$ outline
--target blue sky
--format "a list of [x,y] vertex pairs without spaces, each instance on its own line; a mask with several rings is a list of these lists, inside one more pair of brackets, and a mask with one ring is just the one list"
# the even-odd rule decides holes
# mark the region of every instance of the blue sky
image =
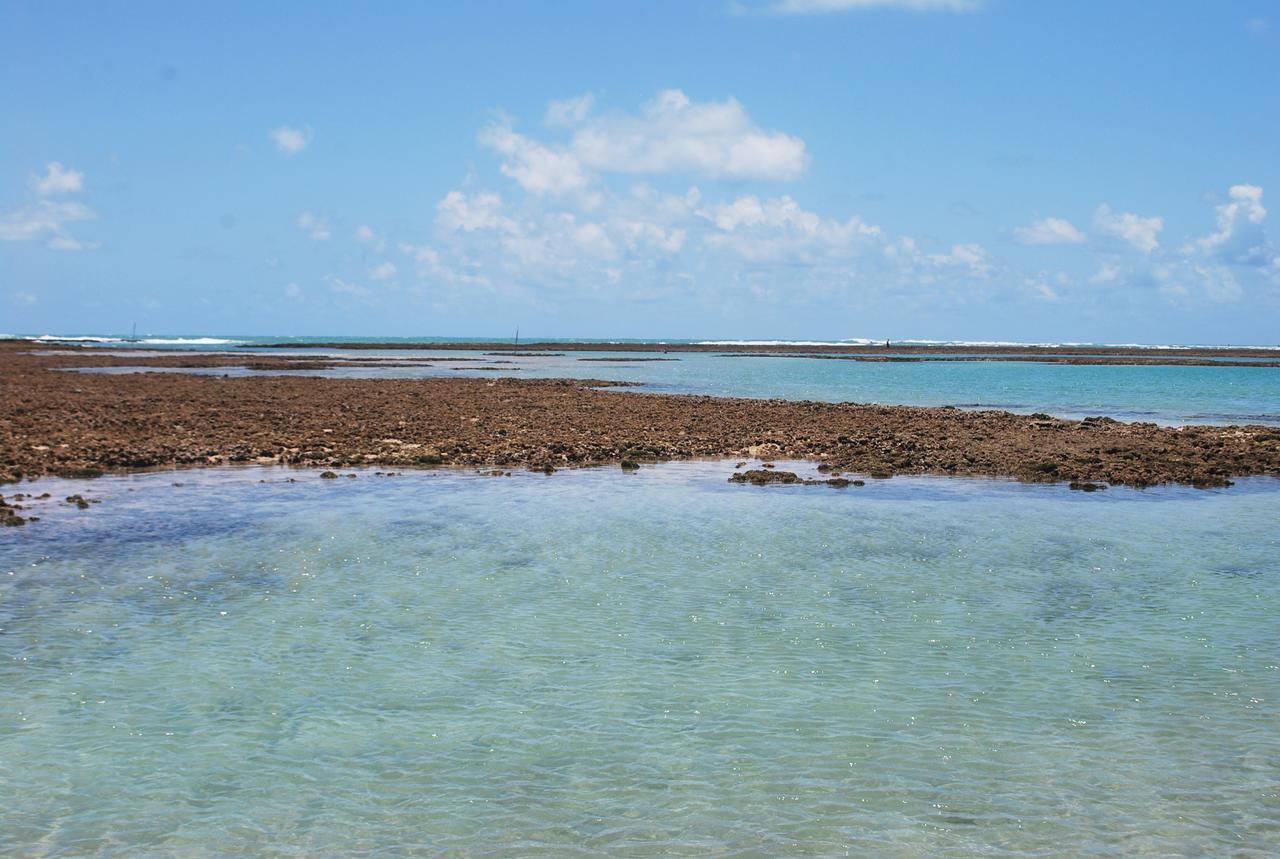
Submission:
[[1266,208],[1280,196],[1280,10],[1269,2],[1073,3],[998,0],[772,0],[703,3],[235,4],[0,2],[0,331],[63,334],[116,331],[241,334],[508,335],[518,324],[528,336],[779,338],[901,338],[1240,343],[1280,342],[1280,242]]

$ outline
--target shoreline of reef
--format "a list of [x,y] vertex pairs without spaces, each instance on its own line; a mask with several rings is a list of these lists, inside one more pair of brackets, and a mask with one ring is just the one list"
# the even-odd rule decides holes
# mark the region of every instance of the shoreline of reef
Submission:
[[[79,477],[157,467],[183,467],[237,463],[276,463],[312,467],[384,466],[390,468],[443,465],[554,470],[562,467],[707,458],[810,459],[835,476],[883,478],[898,474],[1010,478],[1027,481],[1149,486],[1170,483],[1207,487],[1228,485],[1235,476],[1280,475],[1280,428],[1262,425],[1169,427],[1099,418],[1072,420],[991,410],[735,398],[607,390],[614,383],[591,380],[488,378],[355,379],[274,375],[239,377],[177,373],[68,373],[65,367],[112,363],[92,350],[31,352],[32,344],[11,342],[0,347],[0,411],[7,416],[0,433],[0,483],[48,475]],[[262,369],[289,366],[289,358],[260,357]]]

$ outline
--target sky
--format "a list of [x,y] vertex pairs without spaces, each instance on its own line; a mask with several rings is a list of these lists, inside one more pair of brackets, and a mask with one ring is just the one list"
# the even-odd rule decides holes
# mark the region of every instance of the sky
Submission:
[[1280,7],[1270,2],[1071,2],[1016,0],[708,0],[704,2],[596,2],[107,4],[0,0],[0,332],[189,334],[410,336],[627,337],[746,339],[939,339],[1145,343],[1280,343],[1280,227],[1266,209],[1280,201]]

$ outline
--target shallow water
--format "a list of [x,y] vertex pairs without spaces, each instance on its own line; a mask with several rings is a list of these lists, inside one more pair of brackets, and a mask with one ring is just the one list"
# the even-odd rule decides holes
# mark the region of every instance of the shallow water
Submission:
[[[1218,366],[1064,365],[1006,361],[895,363],[874,363],[812,358],[743,356],[712,353],[568,353],[562,356],[485,356],[476,352],[404,350],[321,350],[296,353],[300,357],[314,358],[328,354],[409,364],[454,356],[471,360],[435,363],[432,367],[341,367],[319,371],[292,371],[284,374],[360,378],[418,378],[430,376],[508,376],[522,378],[587,378],[632,382],[652,392],[934,406],[955,405],[967,408],[993,408],[1025,413],[1044,412],[1071,419],[1103,414],[1120,420],[1180,424],[1280,424],[1280,367],[1238,367],[1226,359]],[[180,371],[214,375],[261,375],[282,373],[217,368]],[[660,361],[617,360],[656,357],[675,359]],[[110,368],[106,372],[136,372],[136,368]],[[272,356],[295,354],[288,351],[267,350]]]
[[730,486],[731,462],[488,477],[448,470],[320,481],[315,472],[251,468],[43,482],[21,488],[104,499],[86,511],[46,502],[41,523],[0,532],[0,847],[4,855],[444,854],[989,855],[1268,855],[1280,838],[1280,481],[1253,478],[1221,492],[1173,488],[1074,493],[1061,486],[900,477],[851,489]]

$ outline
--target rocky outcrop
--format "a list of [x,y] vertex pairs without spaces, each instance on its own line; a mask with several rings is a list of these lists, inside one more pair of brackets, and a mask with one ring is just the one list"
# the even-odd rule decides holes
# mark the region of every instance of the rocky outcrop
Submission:
[[[665,395],[599,390],[600,382],[493,378],[351,379],[293,376],[230,377],[166,373],[115,375],[59,372],[67,357],[30,354],[30,344],[3,342],[0,355],[0,482],[48,474],[81,478],[139,468],[276,462],[337,471],[355,466],[407,467],[431,465],[533,468],[545,472],[581,465],[717,457],[813,460],[835,477],[841,473],[878,478],[909,474],[1015,477],[1024,481],[1143,486],[1166,483],[1224,487],[1241,475],[1280,475],[1280,428],[1256,425],[1168,427],[1095,418],[1078,421],[993,411]],[[73,353],[80,363],[93,363],[94,355]]]

